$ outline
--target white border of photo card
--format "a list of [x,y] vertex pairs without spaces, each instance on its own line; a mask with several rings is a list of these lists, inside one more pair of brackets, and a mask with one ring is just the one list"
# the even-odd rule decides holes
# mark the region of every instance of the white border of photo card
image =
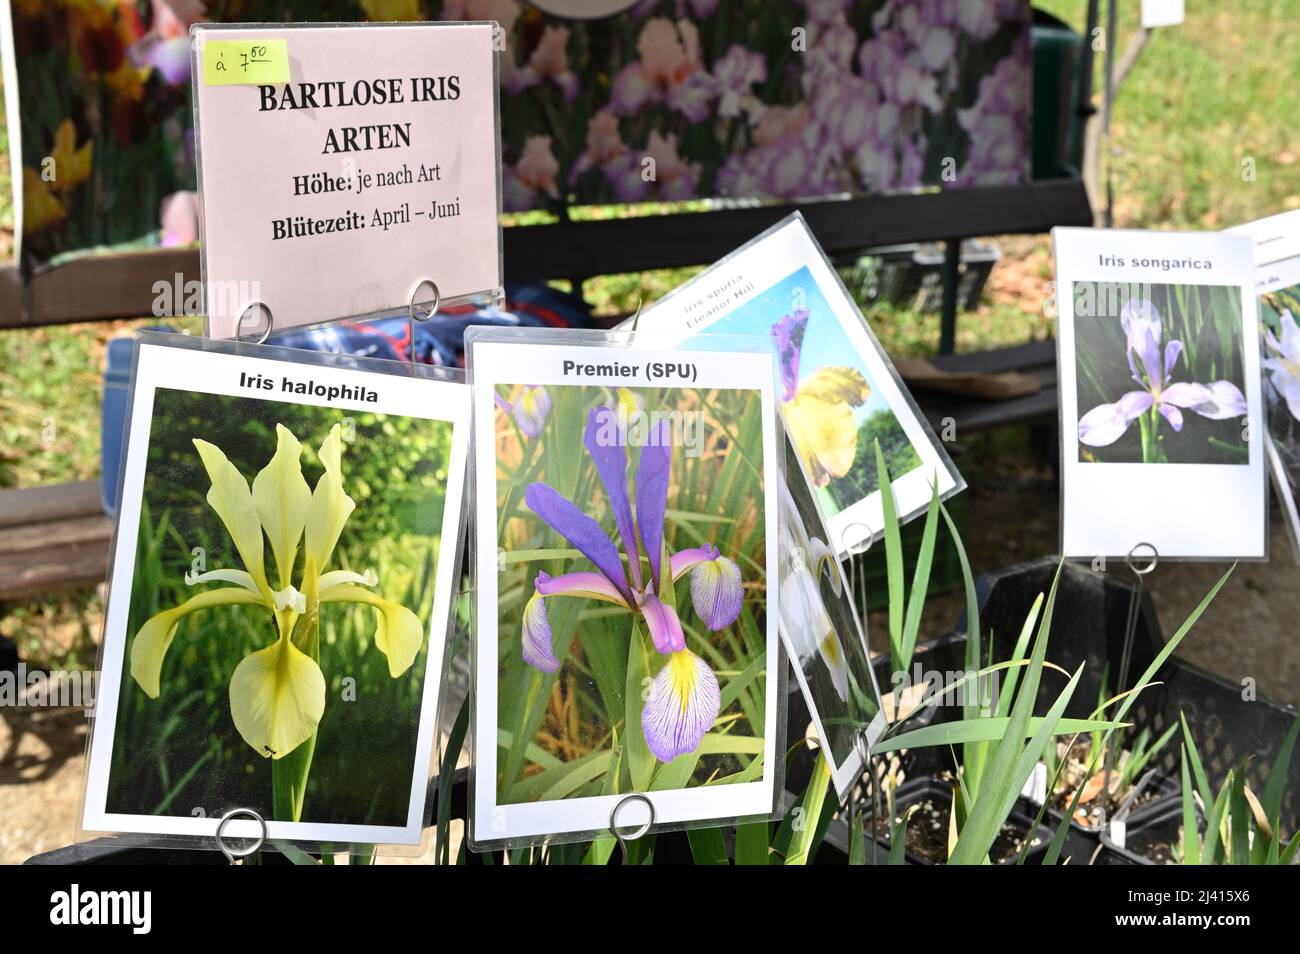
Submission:
[[[698,823],[724,824],[739,819],[774,818],[783,780],[785,658],[779,633],[778,570],[778,485],[784,474],[778,449],[781,438],[776,409],[776,360],[774,350],[696,349],[677,347],[661,337],[642,333],[484,327],[467,329],[466,358],[472,393],[474,431],[472,471],[475,534],[472,547],[476,570],[475,617],[471,656],[475,684],[472,735],[470,845],[476,852],[532,844],[583,840],[610,834],[611,815],[617,807],[620,832],[651,823],[650,811],[641,799],[625,801],[630,793],[562,798],[526,803],[499,804],[497,789],[499,651],[495,389],[500,384],[635,387],[733,388],[759,391],[762,409],[767,600],[766,611],[765,723],[763,776],[759,781],[640,793],[653,802],[653,831],[680,829]],[[691,380],[564,374],[561,362],[568,357],[588,365],[637,364],[659,361],[694,364],[696,376]]]
[[[1057,227],[1052,232],[1056,270],[1057,344],[1061,458],[1061,552],[1068,558],[1127,557],[1139,543],[1154,546],[1160,560],[1262,560],[1267,558],[1267,518],[1264,441],[1250,439],[1247,465],[1083,462],[1079,461],[1077,375],[1073,286],[1080,281],[1228,286],[1239,289],[1241,299],[1244,390],[1248,411],[1242,425],[1252,435],[1266,435],[1262,404],[1258,323],[1250,242],[1220,233],[1185,233]],[[1133,554],[1139,562],[1147,552],[1145,548]]]
[[[397,363],[171,335],[146,333],[138,335],[119,497],[119,511],[111,558],[110,587],[101,657],[101,677],[89,742],[85,791],[80,821],[81,833],[147,834],[215,848],[219,818],[111,813],[106,806],[120,692],[129,640],[127,629],[156,390],[161,388],[371,412],[452,423],[453,427],[419,719],[406,822],[403,826],[266,821],[266,841],[405,846],[419,846],[427,817],[427,794],[436,739],[438,705],[448,624],[458,576],[470,423],[469,387],[424,368],[412,371]],[[274,381],[292,375],[322,386],[345,385],[373,390],[379,400],[372,402],[272,391],[253,391],[239,385],[241,373],[269,375]],[[227,839],[257,839],[261,827],[250,818],[233,819],[223,830]]]
[[[1282,289],[1300,285],[1300,208],[1267,217],[1227,229],[1226,233],[1246,236],[1252,240],[1255,258],[1256,295],[1261,296]],[[1300,563],[1300,515],[1282,459],[1270,434],[1267,445],[1270,477],[1287,521],[1287,527],[1296,559]]]
[[[933,476],[937,473],[941,501],[963,490],[966,485],[871,330],[861,312],[815,238],[802,214],[796,211],[644,310],[636,324],[641,329],[674,336],[683,342],[705,333],[735,308],[753,300],[805,267],[868,371],[920,459],[921,465],[892,481],[900,525],[926,510],[933,494]],[[828,519],[827,524],[837,554],[843,556],[880,537],[885,527],[879,489]]]

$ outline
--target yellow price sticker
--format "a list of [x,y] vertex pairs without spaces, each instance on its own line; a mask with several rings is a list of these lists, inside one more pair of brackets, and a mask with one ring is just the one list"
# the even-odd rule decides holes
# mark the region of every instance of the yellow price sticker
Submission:
[[204,84],[210,86],[251,84],[255,85],[288,83],[290,78],[286,39],[242,39],[238,40],[211,40],[206,42],[203,49],[203,66]]

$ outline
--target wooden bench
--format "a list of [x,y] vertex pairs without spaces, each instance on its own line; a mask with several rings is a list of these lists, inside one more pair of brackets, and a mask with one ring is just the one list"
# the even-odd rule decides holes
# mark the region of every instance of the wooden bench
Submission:
[[103,511],[98,480],[26,489],[0,489],[0,601],[19,599],[53,591],[92,585],[103,581],[106,575],[113,519]]
[[984,400],[926,389],[919,385],[912,388],[919,405],[936,433],[942,434],[946,424],[952,421],[959,435],[1019,424],[1039,425],[1056,422],[1058,412],[1056,343],[1050,340],[978,352],[935,356],[929,361],[943,372],[993,374],[1014,371],[1037,379],[1041,389],[1031,394],[999,400]]

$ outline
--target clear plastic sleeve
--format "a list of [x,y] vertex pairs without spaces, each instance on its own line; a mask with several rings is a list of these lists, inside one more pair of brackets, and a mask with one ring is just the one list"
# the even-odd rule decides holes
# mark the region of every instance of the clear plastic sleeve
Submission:
[[777,817],[784,782],[785,660],[778,632],[779,489],[785,477],[776,403],[776,357],[769,338],[721,337],[686,347],[668,347],[662,336],[640,333],[471,328],[465,337],[476,430],[471,476],[476,511],[471,558],[477,571],[472,629],[474,696],[470,781],[471,847],[478,850],[592,840],[613,851],[612,831],[629,840],[644,833]]
[[89,736],[80,838],[102,833],[153,846],[218,848],[218,827],[228,845],[261,838],[293,855],[383,846],[396,853],[418,853],[430,821],[428,791],[437,766],[439,692],[452,604],[459,586],[470,399],[460,371],[148,332],[137,335],[100,663],[101,680]]

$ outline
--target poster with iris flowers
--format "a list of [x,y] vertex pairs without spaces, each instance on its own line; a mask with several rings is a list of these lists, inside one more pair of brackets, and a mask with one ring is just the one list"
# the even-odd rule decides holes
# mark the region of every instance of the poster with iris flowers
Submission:
[[[123,478],[82,825],[83,831],[200,837],[211,847],[219,819],[233,808],[253,809],[267,821],[267,837],[310,844],[419,845],[424,822],[445,638],[456,574],[468,432],[468,388],[429,371],[397,375],[355,358],[345,367],[330,357],[248,345],[226,345],[169,334],[140,337]],[[255,822],[246,818],[227,827],[232,838],[256,834]]]
[[194,24],[492,20],[500,24],[501,156],[505,209],[561,211],[569,206],[723,198],[777,200],[935,188],[958,189],[1019,183],[1029,174],[1031,81],[1030,4],[1025,0],[657,0],[604,5],[618,12],[590,19],[565,18],[521,0],[16,0],[11,2],[19,105],[9,141],[22,162],[21,248],[37,263],[107,245],[187,245],[197,240],[188,29]]
[[1059,313],[1058,368],[1062,429],[1063,549],[1068,557],[1127,556],[1139,543],[1154,547],[1160,558],[1263,558],[1267,551],[1263,471],[1267,433],[1262,413],[1260,335],[1255,299],[1251,242],[1244,237],[1204,233],[1179,234],[1116,230],[1057,229],[1053,232],[1057,265],[1056,302]]
[[827,522],[828,542],[838,554],[845,554],[883,532],[883,510],[873,446],[881,442],[900,520],[904,522],[927,508],[935,480],[942,500],[964,489],[965,483],[923,417],[800,213],[793,214],[642,312],[637,326],[693,342],[707,335],[749,335],[770,339],[778,350],[781,372],[779,397],[783,419]]
[[779,783],[782,727],[777,525],[781,470],[776,433],[775,356],[770,349],[669,350],[638,335],[470,328],[466,347],[474,394],[477,552],[472,844],[485,846],[574,839],[608,831],[616,807],[619,828],[771,816]]
[[1300,305],[1300,210],[1270,216],[1227,231],[1249,237],[1255,248],[1256,272],[1262,351],[1263,383],[1269,439],[1268,452],[1270,476],[1281,506],[1296,556],[1300,561],[1300,512],[1297,507],[1297,496],[1300,492]]
[[[787,478],[781,489],[781,633],[787,649],[838,794],[843,798],[849,793],[865,769],[864,758],[886,725],[861,619],[853,602],[852,587],[827,540],[829,535],[814,492],[793,445],[785,441]],[[792,734],[804,727],[791,726]]]

